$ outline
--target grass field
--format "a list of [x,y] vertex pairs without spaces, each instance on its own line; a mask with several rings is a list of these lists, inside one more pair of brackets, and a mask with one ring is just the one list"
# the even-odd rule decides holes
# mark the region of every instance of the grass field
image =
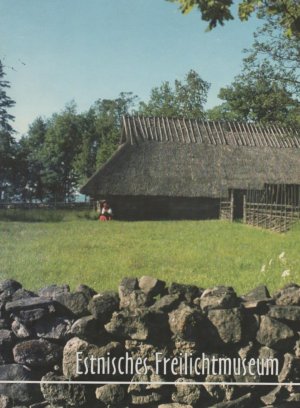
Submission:
[[116,221],[101,223],[95,220],[95,213],[46,211],[40,210],[23,212],[10,210],[6,211],[1,210],[0,215],[0,279],[11,278],[18,280],[28,289],[37,289],[51,283],[68,283],[73,288],[80,283],[88,284],[97,290],[116,289],[121,278],[125,276],[134,276],[151,275],[170,282],[174,281],[193,284],[204,287],[223,284],[234,286],[240,295],[259,284],[266,284],[272,292],[291,281],[300,282],[300,225],[296,225],[290,232],[281,235],[247,226],[240,223],[229,223],[221,221],[171,221],[149,222],[122,222]]

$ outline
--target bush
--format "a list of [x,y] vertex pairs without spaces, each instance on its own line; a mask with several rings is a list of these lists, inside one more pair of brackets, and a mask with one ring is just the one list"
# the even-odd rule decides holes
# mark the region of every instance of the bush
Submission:
[[79,210],[70,210],[42,209],[0,209],[0,221],[32,222],[50,222],[48,223],[67,221],[79,219],[92,220],[97,220],[98,215],[95,211]]

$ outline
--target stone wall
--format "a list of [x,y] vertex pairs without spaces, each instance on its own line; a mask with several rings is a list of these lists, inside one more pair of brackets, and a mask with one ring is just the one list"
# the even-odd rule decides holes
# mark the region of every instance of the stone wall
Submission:
[[[192,407],[240,408],[255,407],[300,407],[300,387],[291,383],[300,382],[300,287],[292,283],[271,297],[266,287],[262,286],[239,298],[232,287],[203,288],[173,283],[167,288],[165,282],[149,277],[136,278],[124,278],[117,292],[97,292],[82,284],[72,293],[67,285],[46,287],[35,293],[25,290],[17,281],[7,280],[0,283],[1,318],[0,323],[0,408],[29,407],[33,408],[46,407],[87,407],[185,408]],[[235,360],[244,362],[247,373],[243,373],[220,370],[221,361],[231,362]],[[267,385],[253,386],[246,382],[287,383],[283,386]],[[105,384],[78,384],[73,381],[101,381]],[[157,371],[157,355],[165,364],[165,373],[162,367]],[[278,363],[276,374],[267,364]],[[129,384],[106,384],[119,381],[132,382]],[[21,381],[41,381],[45,383],[29,384]],[[113,361],[120,364],[115,374]],[[261,361],[262,365],[253,366],[252,361]],[[198,373],[200,366],[206,370]],[[183,363],[172,366],[174,361]],[[246,383],[233,386],[234,382]],[[9,384],[3,380],[17,382]]]

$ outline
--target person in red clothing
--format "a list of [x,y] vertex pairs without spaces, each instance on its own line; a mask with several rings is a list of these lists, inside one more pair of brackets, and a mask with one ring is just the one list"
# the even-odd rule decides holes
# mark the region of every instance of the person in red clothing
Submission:
[[102,201],[102,206],[100,208],[100,213],[99,220],[102,221],[107,221],[112,220],[112,210],[108,203],[105,200],[103,203]]

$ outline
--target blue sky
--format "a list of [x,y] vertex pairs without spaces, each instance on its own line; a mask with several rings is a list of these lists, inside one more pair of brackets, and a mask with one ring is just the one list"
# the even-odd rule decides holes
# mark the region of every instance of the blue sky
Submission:
[[193,12],[186,16],[182,16],[176,5],[163,0],[0,0],[0,56],[6,66],[7,78],[11,83],[11,89],[7,92],[17,103],[12,113],[16,116],[15,127],[19,134],[25,133],[30,123],[39,115],[48,117],[53,113],[62,110],[66,103],[74,99],[78,106],[78,111],[86,111],[96,99],[103,98],[116,98],[121,91],[131,91],[144,100],[148,98],[151,88],[166,80],[182,79],[190,69],[196,70],[204,79],[212,84],[209,94],[207,107],[212,107],[220,102],[217,97],[220,87],[230,84],[236,74],[240,72],[243,55],[242,50],[252,44],[252,34],[258,23],[254,17],[250,22],[242,23],[237,20],[210,32],[205,32],[207,23],[201,21],[199,13]]

